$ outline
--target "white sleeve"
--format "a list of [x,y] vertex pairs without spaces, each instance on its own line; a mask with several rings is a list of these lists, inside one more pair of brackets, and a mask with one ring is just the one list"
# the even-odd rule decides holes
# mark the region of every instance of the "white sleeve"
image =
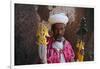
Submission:
[[42,61],[42,63],[47,63],[47,47],[45,46],[41,46],[43,45],[39,46],[39,56]]

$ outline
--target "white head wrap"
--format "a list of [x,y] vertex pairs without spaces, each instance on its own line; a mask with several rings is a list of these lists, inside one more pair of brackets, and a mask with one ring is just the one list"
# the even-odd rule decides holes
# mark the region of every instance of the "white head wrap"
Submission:
[[52,24],[58,23],[62,23],[66,25],[67,24],[69,20],[67,16],[63,13],[58,13],[60,14],[55,14],[50,16],[48,21]]

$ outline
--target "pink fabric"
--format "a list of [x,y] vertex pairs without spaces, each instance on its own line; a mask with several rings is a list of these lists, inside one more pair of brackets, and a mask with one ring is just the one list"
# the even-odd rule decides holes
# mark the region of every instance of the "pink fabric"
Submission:
[[68,41],[65,40],[64,47],[60,52],[60,53],[58,53],[57,54],[57,50],[53,48],[52,47],[52,43],[55,41],[53,39],[49,39],[48,42],[49,42],[47,48],[47,62],[50,63],[60,63],[60,59],[59,55],[60,55],[61,51],[64,55],[64,57],[66,62],[70,62],[74,60],[75,54],[74,56],[74,52],[71,45]]

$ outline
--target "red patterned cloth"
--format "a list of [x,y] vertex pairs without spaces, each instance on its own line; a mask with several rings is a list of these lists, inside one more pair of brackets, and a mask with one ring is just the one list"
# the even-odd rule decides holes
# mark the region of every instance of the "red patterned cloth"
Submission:
[[57,50],[52,47],[52,43],[55,42],[54,39],[50,38],[48,40],[47,53],[47,63],[60,63],[60,54],[63,53],[64,57],[66,62],[72,62],[73,61],[75,56],[74,53],[74,52],[70,43],[66,40],[63,42],[64,46],[64,48],[63,49],[59,51],[59,52],[58,54]]

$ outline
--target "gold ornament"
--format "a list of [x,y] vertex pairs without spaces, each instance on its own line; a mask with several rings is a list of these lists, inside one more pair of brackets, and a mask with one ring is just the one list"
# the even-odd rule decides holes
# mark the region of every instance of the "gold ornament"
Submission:
[[47,38],[45,37],[49,36],[48,31],[48,30],[47,26],[43,23],[39,23],[37,30],[37,35],[36,33],[37,38],[37,42],[40,47],[40,45],[47,46]]
[[84,53],[83,55],[84,51],[84,47],[85,43],[81,40],[78,40],[76,45],[77,49],[77,61],[83,61],[84,59]]

